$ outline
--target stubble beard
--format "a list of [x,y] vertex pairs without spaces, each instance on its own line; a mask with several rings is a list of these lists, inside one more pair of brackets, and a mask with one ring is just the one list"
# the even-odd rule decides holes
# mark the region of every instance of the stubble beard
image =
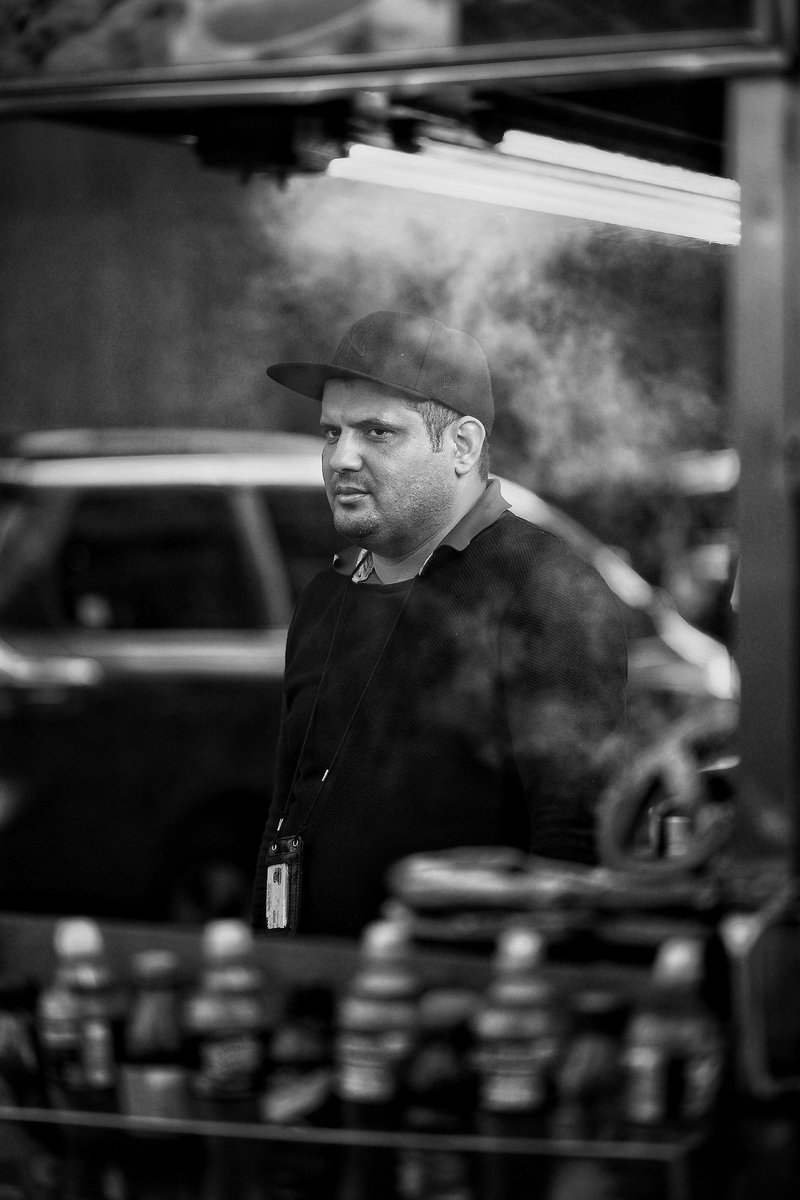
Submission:
[[369,539],[371,535],[377,532],[380,522],[376,514],[370,516],[334,511],[333,521],[336,532],[350,541],[365,545],[365,539]]
[[408,483],[405,488],[403,502],[387,508],[388,500],[384,497],[380,507],[374,496],[368,512],[349,511],[333,503],[332,508],[335,531],[350,542],[389,558],[402,556],[410,552],[436,530],[437,525],[447,513],[451,499],[451,491],[442,480],[429,476]]

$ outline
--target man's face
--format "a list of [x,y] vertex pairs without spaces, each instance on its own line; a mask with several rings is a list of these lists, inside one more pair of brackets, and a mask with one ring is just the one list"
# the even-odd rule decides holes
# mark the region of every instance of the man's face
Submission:
[[433,450],[421,414],[381,387],[366,381],[330,380],[325,385],[321,408],[321,427],[326,440],[323,452],[323,475],[336,530],[347,539],[389,558],[400,558],[412,552],[452,519],[457,477],[454,467],[454,442],[446,430],[442,451]]

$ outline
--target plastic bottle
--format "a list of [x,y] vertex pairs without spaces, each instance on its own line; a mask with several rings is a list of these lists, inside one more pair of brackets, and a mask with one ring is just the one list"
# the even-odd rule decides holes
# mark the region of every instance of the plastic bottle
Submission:
[[[343,1125],[349,1129],[369,1131],[397,1129],[400,1121],[399,1099],[402,1079],[416,1042],[419,983],[411,966],[408,927],[401,918],[373,922],[362,933],[359,967],[338,1008],[335,1056],[337,1093],[340,1101]],[[353,1145],[345,1152],[340,1200],[390,1200],[395,1191],[395,1166],[393,1153],[385,1148]]]
[[475,1059],[479,1076],[478,1104],[480,1112],[501,1118],[521,1116],[520,1126],[530,1134],[536,1125],[535,1116],[543,1113],[551,1099],[555,1064],[559,1054],[563,1029],[557,1011],[552,988],[542,972],[545,947],[544,940],[536,930],[523,927],[512,927],[499,934],[493,966],[493,975],[489,989],[475,1017],[474,1026],[476,1041]]
[[[423,994],[419,1008],[419,1037],[404,1078],[401,1098],[402,1128],[413,1133],[448,1134],[469,1134],[474,1128],[476,1090],[471,1051],[471,1020],[477,999],[476,993],[460,989],[434,988]],[[478,1194],[477,1164],[475,1155],[467,1151],[444,1149],[423,1149],[408,1145],[397,1152],[397,1193],[401,1200],[475,1200]]]
[[[197,986],[185,998],[183,1020],[189,1075],[190,1102],[193,1113],[202,1119],[227,1122],[257,1122],[266,1069],[266,1048],[273,1021],[264,976],[257,962],[252,931],[243,921],[234,918],[208,922],[201,938],[202,967]],[[205,1138],[204,1197],[208,1200],[225,1200],[234,1195],[240,1200],[249,1200],[263,1196],[258,1142],[224,1134]]]
[[[54,932],[55,967],[53,975],[40,993],[37,1008],[37,1028],[48,1102],[56,1108],[111,1112],[117,1111],[117,1065],[126,1003],[106,959],[103,935],[97,922],[84,918],[70,918],[57,922]],[[65,1195],[83,1200],[106,1200],[119,1194],[122,1188],[120,1167],[122,1138],[112,1130],[75,1127],[65,1129]]]
[[118,1070],[121,1059],[126,1015],[126,996],[103,953],[93,961],[85,961],[76,967],[73,986],[78,1008],[82,1106],[92,1111],[114,1113],[119,1111]]
[[44,1100],[40,1076],[41,1070],[33,1021],[33,1012],[35,1004],[35,987],[30,979],[5,974],[0,977],[0,1106],[39,1106]]
[[[339,1124],[338,1103],[334,1093],[333,1050],[334,998],[331,988],[321,985],[300,985],[290,992],[268,1050],[269,1072],[261,1102],[261,1119],[272,1126],[284,1125],[311,1129],[336,1128]],[[264,1146],[264,1174],[270,1200],[328,1200],[336,1191],[341,1155],[339,1147],[315,1143],[282,1142],[270,1139]]]
[[[120,1072],[120,1100],[122,1110],[127,1116],[179,1120],[188,1118],[187,1074],[183,1051],[182,996],[183,983],[180,959],[174,951],[167,949],[150,949],[134,954],[131,964],[132,997],[124,1034],[123,1060]],[[198,1190],[199,1156],[196,1139],[185,1133],[155,1130],[132,1131],[127,1137],[126,1175],[130,1200],[183,1200]]]
[[[544,940],[535,929],[513,925],[499,934],[493,965],[492,981],[474,1019],[475,1061],[478,1077],[478,1131],[491,1136],[528,1138],[546,1135],[545,1117],[552,1100],[555,1070],[564,1033],[553,993],[542,971],[545,949]],[[487,1200],[510,1200],[514,1197],[536,1193],[544,1184],[547,1168],[543,1160],[499,1152],[484,1155],[484,1194]]]
[[[4,973],[0,978],[0,1105],[13,1108],[42,1107],[45,1102],[34,1021],[36,989],[32,979]],[[58,1162],[55,1154],[56,1144],[51,1127],[4,1120],[2,1128],[2,1138],[4,1165],[3,1180],[9,1191],[31,1200],[56,1196],[58,1185]]]
[[628,1008],[622,996],[612,989],[598,986],[577,989],[571,1000],[571,1026],[567,1045],[556,1074],[556,1099],[549,1125],[553,1136],[585,1139],[612,1139],[619,1134],[621,1121],[622,1063],[622,1039]]
[[712,1116],[718,1099],[725,1069],[725,1047],[720,1023],[700,997],[704,974],[702,943],[696,939],[675,937],[665,940],[659,948],[652,971],[651,994],[632,1015],[626,1035],[623,1059],[625,1074],[624,1117],[633,1128],[655,1134],[661,1131],[668,1133],[681,1125],[693,1127]]
[[58,921],[54,931],[55,966],[52,976],[44,985],[39,995],[36,1018],[38,1038],[41,1049],[47,1098],[52,1106],[60,1108],[81,1107],[84,1076],[82,1062],[79,1005],[75,985],[79,972],[89,969],[102,958],[104,947],[101,930],[95,922],[80,918]]

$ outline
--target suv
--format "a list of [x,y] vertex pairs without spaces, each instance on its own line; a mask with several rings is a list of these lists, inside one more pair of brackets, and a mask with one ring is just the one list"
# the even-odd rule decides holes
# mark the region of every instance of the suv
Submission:
[[[304,583],[328,562],[339,545],[321,481],[319,439],[303,434],[163,430],[43,431],[16,438],[0,459],[0,909],[59,912],[82,911],[108,917],[197,921],[246,912],[255,859],[268,804],[279,715],[285,636],[293,602]],[[622,559],[528,490],[504,481],[504,493],[519,514],[559,533],[595,562],[623,603],[630,629],[632,686],[688,695],[722,694],[726,651],[685,624]]]

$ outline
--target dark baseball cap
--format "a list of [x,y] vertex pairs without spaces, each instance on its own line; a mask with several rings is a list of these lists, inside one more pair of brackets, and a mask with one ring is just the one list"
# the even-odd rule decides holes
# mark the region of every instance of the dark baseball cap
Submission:
[[270,365],[267,376],[291,390],[321,401],[325,382],[334,379],[366,380],[383,385],[411,400],[435,400],[461,414],[477,418],[489,434],[494,420],[494,406],[489,369],[483,350],[474,338],[428,317],[397,312],[379,311],[363,317],[348,329],[329,363],[283,362]]

